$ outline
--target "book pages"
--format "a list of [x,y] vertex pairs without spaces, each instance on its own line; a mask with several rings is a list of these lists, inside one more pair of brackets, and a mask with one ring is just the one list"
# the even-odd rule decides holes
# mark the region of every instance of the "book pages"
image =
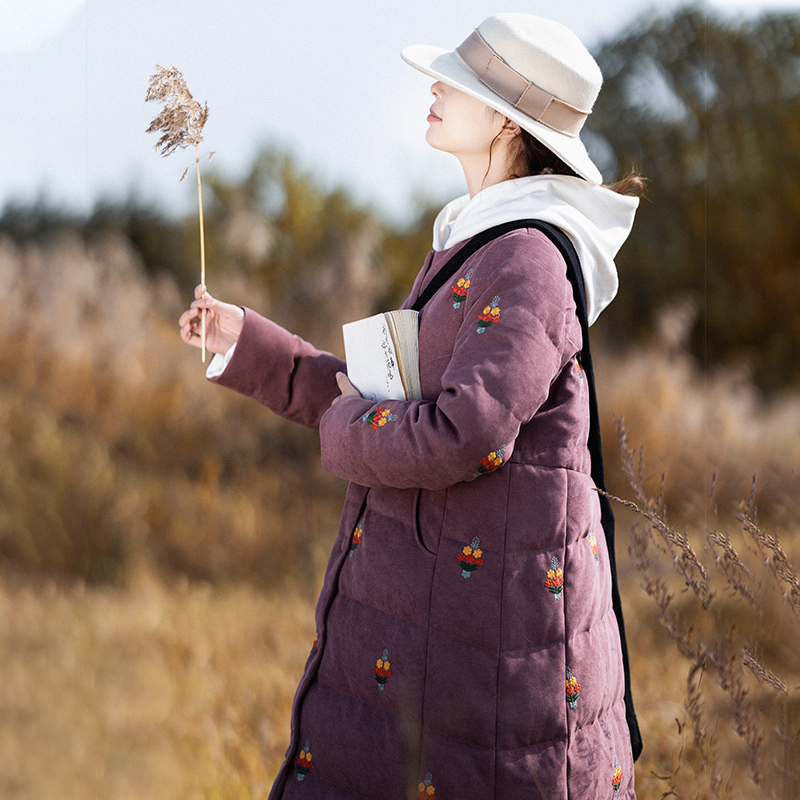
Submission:
[[421,399],[419,376],[417,326],[418,312],[411,310],[400,310],[380,314],[343,325],[343,331],[348,377],[362,396],[375,402],[386,399]]
[[418,326],[418,312],[409,310],[398,310],[385,313],[388,320],[397,358],[406,399],[421,399],[421,391],[419,375]]

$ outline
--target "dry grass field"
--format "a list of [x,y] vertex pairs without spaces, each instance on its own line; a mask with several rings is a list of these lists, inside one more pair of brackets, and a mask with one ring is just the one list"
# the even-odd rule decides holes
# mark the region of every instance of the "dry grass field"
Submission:
[[0,793],[5,798],[59,798],[81,800],[92,798],[225,798],[236,800],[264,797],[285,746],[288,714],[295,683],[314,635],[310,598],[298,592],[263,593],[241,585],[223,590],[184,581],[167,588],[143,574],[124,587],[87,589],[84,585],[25,584],[3,586],[0,598],[2,623],[0,663]]
[[[317,467],[313,435],[279,423],[263,409],[205,383],[197,354],[180,345],[173,320],[182,303],[169,279],[143,279],[133,254],[116,240],[86,252],[80,240],[59,241],[57,247],[20,247],[6,240],[0,242],[0,282],[10,290],[0,301],[0,435],[5,456],[0,467],[0,795],[5,800],[264,799],[286,746],[291,699],[313,639],[313,609],[343,487]],[[634,527],[640,515],[618,505],[618,552],[636,701],[646,744],[636,775],[640,797],[795,797],[798,718],[798,606],[790,563],[796,559],[800,399],[792,395],[765,405],[741,375],[697,372],[666,327],[658,342],[624,354],[596,353],[610,493],[637,502],[655,524]],[[611,412],[624,418],[632,448],[645,447],[639,498],[624,473]],[[757,529],[784,542],[789,566],[776,576],[774,540],[766,559],[744,523],[757,515]],[[739,572],[723,547],[726,531],[744,566]],[[750,600],[719,567],[729,568],[752,589]],[[755,472],[757,511],[746,504]],[[742,660],[745,647],[763,672]],[[659,534],[659,521],[678,538]]]

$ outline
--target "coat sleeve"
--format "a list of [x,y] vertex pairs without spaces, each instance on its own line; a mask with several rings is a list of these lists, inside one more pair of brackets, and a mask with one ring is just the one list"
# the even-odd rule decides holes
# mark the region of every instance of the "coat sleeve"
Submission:
[[362,398],[344,398],[324,412],[320,424],[322,466],[335,474],[365,486],[438,489],[471,479],[497,468],[510,457],[520,427],[530,420],[548,396],[551,384],[573,352],[565,354],[567,314],[574,316],[574,303],[564,260],[553,244],[538,231],[517,230],[495,240],[469,259],[466,266],[473,267],[471,286],[450,361],[443,374],[441,391],[436,399],[409,402],[388,400],[375,404]]
[[344,362],[332,354],[318,350],[304,340],[245,307],[244,325],[232,357],[222,373],[211,380],[257,400],[284,418],[317,428],[321,417],[339,392],[335,377],[336,372],[345,370]]

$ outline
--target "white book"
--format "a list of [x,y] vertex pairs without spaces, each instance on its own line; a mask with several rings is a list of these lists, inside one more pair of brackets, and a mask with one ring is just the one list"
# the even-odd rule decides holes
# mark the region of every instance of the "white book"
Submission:
[[412,400],[421,398],[418,345],[418,312],[410,309],[387,312],[342,325],[348,376],[351,382],[364,398],[377,402],[386,399]]

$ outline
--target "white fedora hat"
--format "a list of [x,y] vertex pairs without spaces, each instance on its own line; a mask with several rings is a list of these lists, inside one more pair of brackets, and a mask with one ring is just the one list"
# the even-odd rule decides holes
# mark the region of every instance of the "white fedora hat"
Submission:
[[454,51],[430,45],[412,45],[403,49],[402,58],[418,70],[482,101],[525,129],[557,155],[579,175],[594,185],[602,183],[601,174],[590,158],[578,135],[602,86],[602,75],[596,61],[571,30],[562,24],[526,13],[505,13],[489,17]]

